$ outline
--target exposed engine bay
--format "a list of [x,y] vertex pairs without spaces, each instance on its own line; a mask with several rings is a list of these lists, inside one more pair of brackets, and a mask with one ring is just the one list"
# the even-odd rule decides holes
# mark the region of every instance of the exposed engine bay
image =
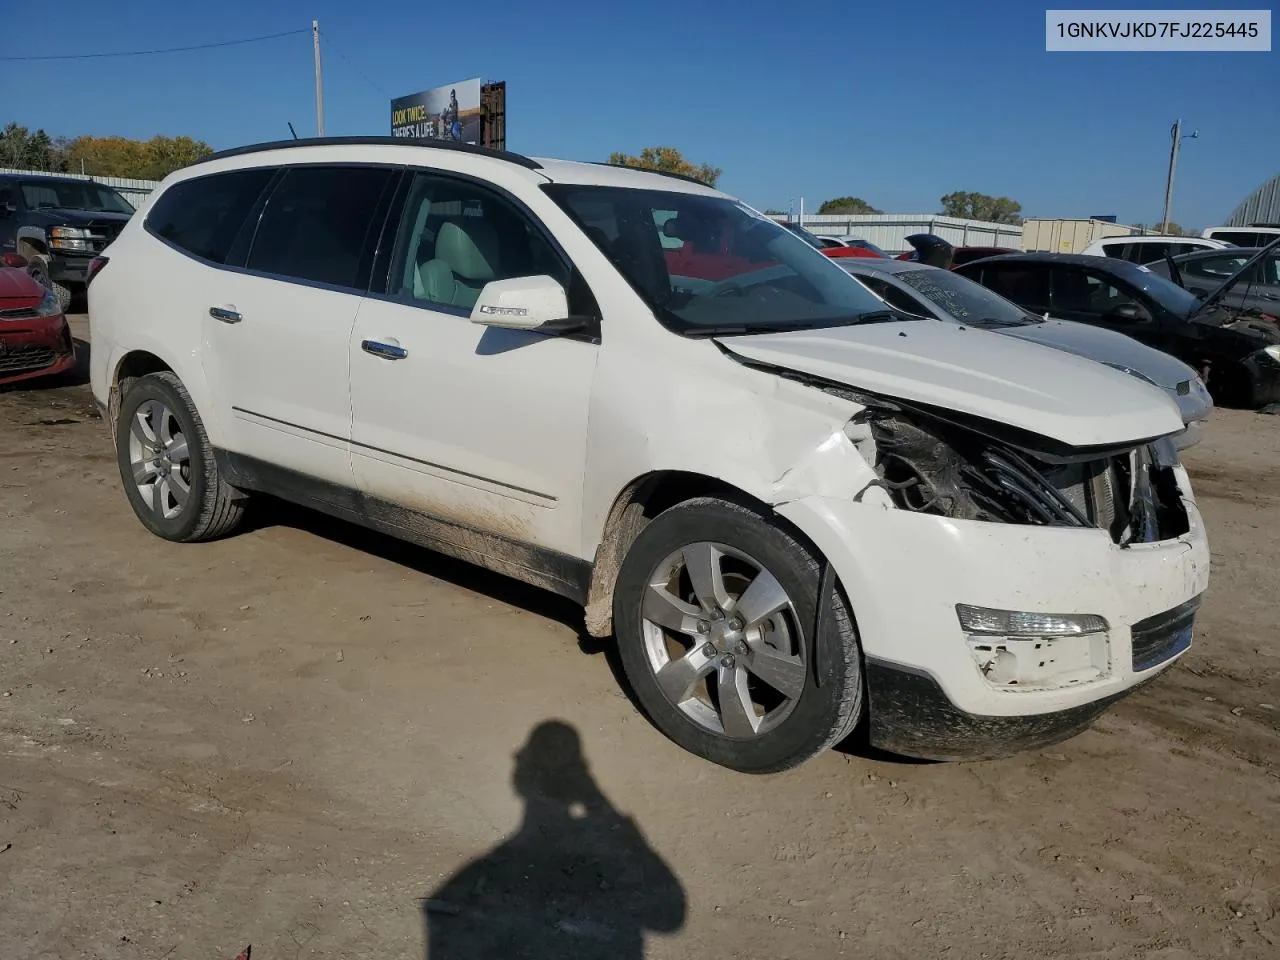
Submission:
[[864,414],[876,446],[876,469],[895,504],[901,509],[962,519],[1041,525],[1089,527],[1107,530],[1114,542],[1122,545],[1171,539],[1186,533],[1189,527],[1174,469],[1178,459],[1167,439],[1090,459],[1045,458],[971,430],[904,411],[867,410]]

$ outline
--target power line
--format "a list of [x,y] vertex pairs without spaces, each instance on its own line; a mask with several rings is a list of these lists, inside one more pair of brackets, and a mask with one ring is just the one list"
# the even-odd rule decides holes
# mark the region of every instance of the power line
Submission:
[[20,56],[0,56],[0,61],[62,61],[122,57],[130,57],[193,51],[251,43],[308,33],[308,28],[289,31],[247,38],[180,47],[121,52],[113,52],[70,55]]
[[380,84],[373,80],[350,59],[342,52],[341,48],[334,44],[332,39],[328,34],[322,33],[321,36],[329,44],[329,49],[336,53],[342,59],[364,80],[389,100],[393,98]]

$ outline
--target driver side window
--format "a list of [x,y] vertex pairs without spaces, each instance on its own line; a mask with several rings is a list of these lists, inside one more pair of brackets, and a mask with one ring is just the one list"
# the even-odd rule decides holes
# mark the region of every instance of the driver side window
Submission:
[[549,275],[568,288],[570,277],[568,266],[528,215],[498,193],[476,184],[431,173],[418,173],[410,186],[391,259],[388,293],[397,298],[447,308],[466,314],[472,310],[484,286],[490,281]]

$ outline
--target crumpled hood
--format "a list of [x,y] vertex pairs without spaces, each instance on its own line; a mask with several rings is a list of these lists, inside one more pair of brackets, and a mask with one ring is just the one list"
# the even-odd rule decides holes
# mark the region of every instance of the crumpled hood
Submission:
[[1050,318],[1041,322],[1015,327],[1001,327],[999,333],[1056,348],[1109,365],[1116,365],[1136,371],[1163,388],[1172,390],[1181,382],[1193,380],[1197,374],[1189,365],[1171,355],[1148,346],[1124,334],[1087,324]]
[[1184,428],[1176,404],[1158,388],[1116,370],[1072,354],[990,332],[940,323],[906,321],[847,326],[807,331],[716,338],[724,349],[750,360],[802,372],[887,397],[936,406],[1020,428],[1072,446],[1116,445],[1172,434]]

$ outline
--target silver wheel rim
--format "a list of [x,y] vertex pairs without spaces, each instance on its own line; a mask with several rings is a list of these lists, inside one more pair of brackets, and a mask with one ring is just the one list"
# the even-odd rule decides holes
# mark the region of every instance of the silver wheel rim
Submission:
[[185,508],[190,495],[191,469],[189,446],[174,412],[161,401],[147,400],[139,406],[132,419],[129,430],[129,458],[135,487],[148,511],[160,519],[170,520],[180,515]]
[[671,554],[650,574],[642,604],[642,632],[647,660],[663,696],[703,729],[736,740],[750,740],[773,730],[791,714],[805,687],[806,659],[794,603],[778,580],[763,564],[741,550],[719,543],[697,541]]

